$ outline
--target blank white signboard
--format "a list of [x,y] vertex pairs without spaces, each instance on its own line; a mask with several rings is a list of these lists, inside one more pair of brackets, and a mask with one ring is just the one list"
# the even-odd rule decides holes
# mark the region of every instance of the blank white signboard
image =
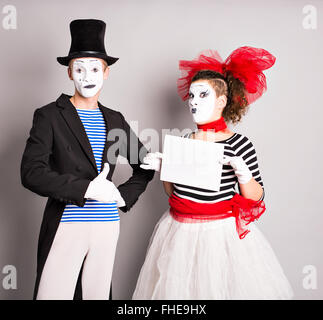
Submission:
[[166,135],[164,140],[162,166],[161,169],[161,180],[210,190],[215,191],[219,191],[222,171],[222,165],[218,161],[223,158],[224,150],[224,145],[217,143],[179,137],[170,135]]

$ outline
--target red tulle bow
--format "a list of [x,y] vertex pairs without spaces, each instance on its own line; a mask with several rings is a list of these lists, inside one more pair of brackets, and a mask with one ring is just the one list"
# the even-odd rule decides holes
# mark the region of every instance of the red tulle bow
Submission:
[[174,218],[178,221],[186,223],[199,222],[204,222],[212,220],[224,219],[230,217],[235,217],[236,225],[236,229],[240,239],[242,239],[250,232],[247,225],[260,217],[266,209],[263,201],[256,201],[245,198],[238,194],[235,194],[230,200],[226,200],[215,203],[200,203],[178,197],[174,193],[169,199],[170,208],[170,212]]
[[216,50],[207,50],[200,53],[198,57],[191,61],[181,60],[179,63],[179,68],[182,72],[182,77],[178,79],[177,84],[179,94],[184,101],[189,97],[189,88],[193,77],[199,70],[210,70],[221,73],[225,78],[230,71],[234,78],[239,79],[244,84],[246,92],[246,97],[249,105],[257,99],[264,93],[267,88],[266,82],[266,78],[262,71],[271,67],[275,62],[276,58],[266,50],[259,48],[245,46],[234,50],[224,62]]

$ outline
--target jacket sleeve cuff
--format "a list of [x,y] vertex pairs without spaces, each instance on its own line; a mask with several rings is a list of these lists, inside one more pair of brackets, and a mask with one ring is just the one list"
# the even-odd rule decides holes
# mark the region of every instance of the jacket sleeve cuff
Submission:
[[91,180],[84,179],[84,180],[79,181],[79,182],[72,192],[74,192],[78,195],[75,201],[72,201],[72,203],[80,207],[82,207],[84,206],[86,201],[85,194],[91,181]]
[[119,207],[120,210],[124,212],[126,212],[130,210],[131,206],[131,204],[129,202],[128,198],[126,194],[122,189],[123,188],[119,188],[120,186],[116,188],[119,190],[120,194],[123,199],[125,203],[125,206]]

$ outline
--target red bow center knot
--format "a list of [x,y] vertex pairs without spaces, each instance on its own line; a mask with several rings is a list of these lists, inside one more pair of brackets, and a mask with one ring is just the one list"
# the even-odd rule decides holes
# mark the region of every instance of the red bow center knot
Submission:
[[225,63],[222,63],[222,73],[224,77],[226,77],[227,67]]

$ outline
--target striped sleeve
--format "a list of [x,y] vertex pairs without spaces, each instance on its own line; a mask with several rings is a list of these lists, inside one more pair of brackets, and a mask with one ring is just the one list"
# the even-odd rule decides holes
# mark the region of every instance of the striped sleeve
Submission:
[[242,135],[235,142],[232,146],[232,147],[235,152],[236,156],[241,156],[247,165],[252,174],[253,178],[261,185],[263,189],[263,193],[261,199],[258,201],[263,200],[264,196],[264,185],[261,176],[258,163],[256,151],[254,146],[250,140],[246,137]]

